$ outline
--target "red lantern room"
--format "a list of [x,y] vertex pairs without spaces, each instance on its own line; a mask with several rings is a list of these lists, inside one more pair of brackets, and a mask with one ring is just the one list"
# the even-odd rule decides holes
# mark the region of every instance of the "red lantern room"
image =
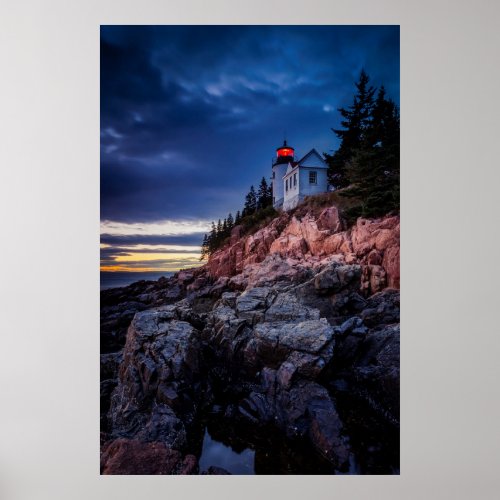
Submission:
[[284,144],[276,150],[277,154],[277,158],[276,159],[275,164],[280,163],[287,163],[294,160],[294,148],[291,147],[287,145],[287,141],[285,140],[284,139]]

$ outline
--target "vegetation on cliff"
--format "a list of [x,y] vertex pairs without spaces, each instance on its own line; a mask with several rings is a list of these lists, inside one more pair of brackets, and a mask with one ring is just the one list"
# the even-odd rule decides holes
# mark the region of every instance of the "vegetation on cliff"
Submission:
[[278,214],[272,206],[272,186],[267,183],[265,177],[262,178],[257,192],[252,184],[245,198],[244,206],[241,212],[238,210],[234,219],[231,213],[222,221],[219,219],[217,223],[212,222],[211,231],[205,235],[203,240],[200,261],[209,256],[216,250],[222,247],[229,237],[234,226],[242,226],[244,231],[248,232],[257,227],[264,221],[270,220]]
[[353,202],[346,212],[346,216],[351,220],[359,216],[368,217],[379,216],[399,210],[400,198],[399,186],[400,154],[400,124],[399,109],[392,99],[388,98],[384,86],[380,87],[375,98],[376,89],[370,85],[368,75],[362,70],[352,103],[349,107],[338,109],[342,117],[342,129],[332,129],[341,142],[339,148],[331,155],[325,153],[325,158],[329,166],[328,177],[331,184],[338,189],[342,189],[341,196],[352,198]]

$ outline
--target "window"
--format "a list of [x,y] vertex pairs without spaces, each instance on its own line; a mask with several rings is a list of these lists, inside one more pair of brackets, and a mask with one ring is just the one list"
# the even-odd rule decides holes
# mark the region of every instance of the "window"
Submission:
[[317,184],[317,173],[316,171],[312,171],[310,172],[309,173],[309,183],[312,184]]
[[294,177],[294,184],[293,182],[294,188],[297,184],[297,175],[295,172]]
[[273,171],[272,179],[273,178],[274,180],[275,176],[275,172]]
[[286,179],[286,191],[288,191],[288,179]]

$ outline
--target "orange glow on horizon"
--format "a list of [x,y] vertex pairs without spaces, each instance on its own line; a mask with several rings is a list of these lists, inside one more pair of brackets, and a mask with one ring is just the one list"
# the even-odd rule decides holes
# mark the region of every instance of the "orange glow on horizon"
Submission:
[[100,266],[100,271],[107,272],[160,272],[176,272],[185,269],[195,268],[203,265],[207,260],[197,262],[196,264],[186,264],[181,266],[163,267],[134,267],[132,268],[125,265],[104,265]]
[[137,253],[131,252],[126,255],[119,255],[114,258],[114,262],[142,262],[164,260],[166,261],[171,260],[181,260],[189,262],[199,262],[200,253],[162,253],[158,252],[144,253]]

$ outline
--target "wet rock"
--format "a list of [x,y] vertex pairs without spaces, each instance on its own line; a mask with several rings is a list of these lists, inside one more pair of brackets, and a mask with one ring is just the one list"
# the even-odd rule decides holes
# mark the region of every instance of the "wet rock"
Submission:
[[[281,383],[279,371],[268,374],[268,383],[262,386],[264,393],[254,392],[242,402],[239,409],[241,414],[255,423],[272,422],[276,425],[291,438],[307,437],[318,451],[338,468],[343,470],[347,466],[349,451],[348,441],[344,435],[344,429],[334,405],[326,389],[320,385],[311,381],[299,380],[291,384],[285,376],[286,383]],[[271,382],[274,375],[276,382]]]
[[162,442],[174,449],[183,449],[186,445],[187,441],[185,427],[182,421],[176,415],[170,407],[164,404],[154,404],[150,414],[143,427],[133,436],[143,442]]
[[184,458],[179,451],[172,449],[161,442],[152,442],[146,443],[134,440],[120,438],[105,444],[101,457],[101,474],[108,475],[126,475],[130,474],[137,475],[182,474],[197,474],[197,459],[192,455],[188,455]]
[[309,435],[312,442],[319,452],[337,466],[339,470],[347,471],[350,450],[347,438],[343,435],[344,430],[341,421],[332,401],[325,395],[320,395],[320,397],[309,402],[308,407],[308,411],[310,423],[309,430]]

